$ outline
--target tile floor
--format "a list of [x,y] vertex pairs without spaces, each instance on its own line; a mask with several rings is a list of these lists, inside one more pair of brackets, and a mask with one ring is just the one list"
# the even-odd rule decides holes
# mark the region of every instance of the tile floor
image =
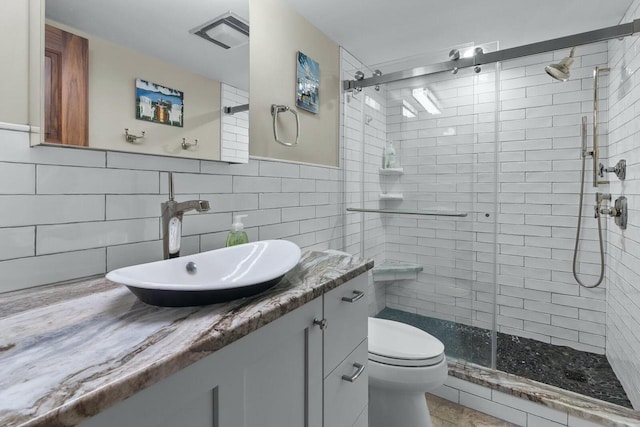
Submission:
[[426,396],[431,416],[433,427],[518,427],[517,425],[499,419],[455,403],[446,400],[431,394],[427,394]]

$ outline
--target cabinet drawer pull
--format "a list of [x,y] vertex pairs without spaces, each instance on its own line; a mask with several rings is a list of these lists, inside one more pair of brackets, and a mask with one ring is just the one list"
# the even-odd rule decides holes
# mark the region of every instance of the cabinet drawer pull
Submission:
[[342,379],[349,382],[353,382],[357,380],[360,375],[364,372],[365,368],[366,367],[362,364],[358,363],[353,363],[353,366],[357,369],[355,373],[351,376],[345,375],[342,376]]
[[364,297],[365,293],[357,290],[354,290],[353,292],[354,296],[350,297],[342,297],[341,300],[346,302],[353,303],[359,300]]

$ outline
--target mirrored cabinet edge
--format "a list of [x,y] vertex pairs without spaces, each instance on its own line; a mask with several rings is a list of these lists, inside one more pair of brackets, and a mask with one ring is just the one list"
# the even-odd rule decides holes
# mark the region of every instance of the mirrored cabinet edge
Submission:
[[44,139],[42,131],[42,126],[44,118],[44,58],[43,54],[44,50],[44,33],[43,28],[45,16],[45,5],[44,0],[28,0],[29,16],[29,62],[28,66],[29,78],[28,106],[29,110],[28,115],[30,134],[30,146],[40,145],[44,143]]
[[[220,159],[215,159],[198,157],[178,156],[167,154],[154,153],[148,154],[123,150],[114,150],[87,146],[81,147],[44,142],[44,125],[45,109],[44,105],[45,89],[45,63],[44,59],[45,45],[45,0],[28,0],[28,24],[29,28],[28,47],[29,51],[28,72],[28,111],[29,141],[31,147],[43,145],[65,148],[120,152],[141,155],[149,155],[183,159],[202,160],[233,164],[249,162],[249,151],[247,143],[246,153],[230,158],[225,158],[222,139],[222,128],[220,132],[220,144],[219,149]],[[220,115],[224,115],[224,107],[221,103]],[[220,82],[221,91],[225,82]],[[222,116],[219,125],[223,125]]]

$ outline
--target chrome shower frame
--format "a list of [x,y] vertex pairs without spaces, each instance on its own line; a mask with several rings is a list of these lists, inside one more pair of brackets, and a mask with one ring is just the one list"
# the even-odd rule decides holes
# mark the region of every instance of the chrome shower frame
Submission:
[[479,53],[469,58],[456,57],[456,55],[450,56],[451,60],[443,62],[387,74],[354,80],[343,80],[343,89],[347,91],[358,90],[363,88],[437,73],[471,67],[519,58],[541,53],[620,38],[640,33],[640,18],[631,22],[601,29],[530,44],[493,52]]

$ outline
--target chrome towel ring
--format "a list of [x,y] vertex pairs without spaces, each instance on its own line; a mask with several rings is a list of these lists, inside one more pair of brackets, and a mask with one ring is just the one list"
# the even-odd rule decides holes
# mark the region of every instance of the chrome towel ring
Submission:
[[[273,117],[273,128],[275,141],[283,145],[291,147],[297,145],[299,140],[300,132],[300,126],[298,114],[296,111],[285,105],[281,105],[271,104],[271,113]],[[277,121],[278,113],[289,111],[295,116],[296,124],[296,135],[295,142],[292,143],[279,140],[278,129]]]

